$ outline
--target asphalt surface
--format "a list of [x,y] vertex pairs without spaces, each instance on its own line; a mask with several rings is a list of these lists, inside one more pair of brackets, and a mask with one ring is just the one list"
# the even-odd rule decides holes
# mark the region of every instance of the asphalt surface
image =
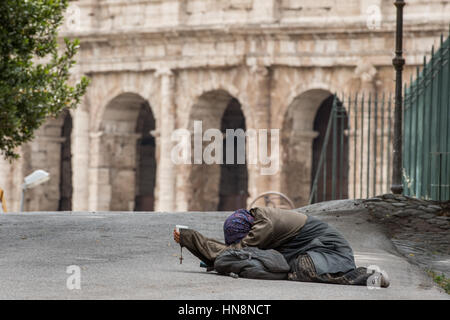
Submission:
[[[229,213],[224,212],[202,213],[67,213],[42,213],[0,214],[0,299],[450,299],[448,295],[436,286],[426,274],[400,256],[378,226],[367,222],[365,216],[360,214],[320,214],[316,216],[327,221],[341,231],[353,247],[358,266],[376,265],[388,273],[392,285],[386,289],[369,289],[364,286],[350,286],[295,282],[240,279],[209,273],[199,267],[199,261],[184,248],[183,253],[183,264],[179,263],[180,246],[172,240],[172,230],[176,224],[183,224],[200,231],[206,236],[223,239],[222,222]],[[81,289],[67,289],[67,280],[72,275],[67,273],[67,266],[80,266]]]

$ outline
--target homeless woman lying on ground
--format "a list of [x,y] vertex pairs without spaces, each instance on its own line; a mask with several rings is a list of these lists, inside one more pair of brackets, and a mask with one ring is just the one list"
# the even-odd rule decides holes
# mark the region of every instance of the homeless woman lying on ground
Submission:
[[[225,244],[219,241],[205,237],[195,230],[189,229],[174,230],[174,240],[182,246],[186,248],[208,266],[223,274],[232,273],[248,278],[271,279],[287,279],[296,281],[315,282],[351,285],[367,285],[367,281],[373,274],[364,267],[356,267],[352,250],[349,244],[338,231],[326,223],[316,218],[297,212],[275,208],[257,207],[249,210],[239,209],[229,216],[224,223]],[[375,278],[381,287],[389,287],[389,280],[385,274],[376,274]]]

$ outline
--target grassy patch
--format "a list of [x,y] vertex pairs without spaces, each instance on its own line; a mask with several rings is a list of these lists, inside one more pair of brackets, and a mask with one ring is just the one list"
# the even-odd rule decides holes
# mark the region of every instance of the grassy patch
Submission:
[[446,278],[444,274],[439,275],[435,272],[431,270],[428,270],[428,273],[438,285],[444,289],[447,294],[450,294],[450,278]]

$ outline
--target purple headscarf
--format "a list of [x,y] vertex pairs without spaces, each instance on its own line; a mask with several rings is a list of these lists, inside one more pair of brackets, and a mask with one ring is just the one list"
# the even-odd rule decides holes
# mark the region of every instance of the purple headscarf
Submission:
[[228,245],[239,242],[243,238],[248,234],[254,222],[254,217],[250,213],[250,212],[244,209],[237,210],[226,219],[224,223],[224,231],[225,243]]

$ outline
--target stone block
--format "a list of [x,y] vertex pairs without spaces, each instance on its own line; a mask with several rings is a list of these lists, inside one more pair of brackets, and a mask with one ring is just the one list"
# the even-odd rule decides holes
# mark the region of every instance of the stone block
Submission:
[[396,202],[392,203],[392,206],[397,207],[405,207],[406,205],[405,203],[399,202]]
[[444,220],[433,218],[435,219],[429,219],[428,222],[431,223],[439,225],[445,225],[449,223],[449,222]]
[[437,210],[432,208],[421,206],[423,208],[422,210],[426,212],[432,213],[437,212]]
[[426,219],[431,219],[435,217],[435,215],[433,214],[422,214],[418,216],[419,218]]

